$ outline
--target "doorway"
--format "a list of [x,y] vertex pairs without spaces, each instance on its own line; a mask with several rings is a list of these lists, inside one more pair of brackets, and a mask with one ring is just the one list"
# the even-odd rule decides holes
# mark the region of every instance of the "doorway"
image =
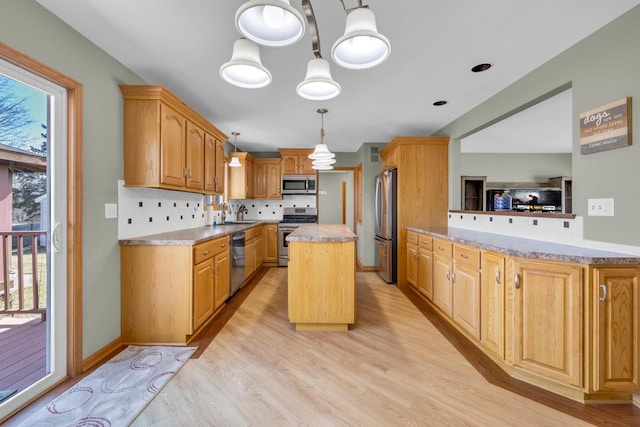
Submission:
[[321,224],[346,224],[351,230],[355,232],[354,223],[355,218],[354,203],[354,171],[350,169],[348,170],[341,170],[319,171],[318,199],[318,222]]
[[[78,224],[82,214],[81,183],[82,86],[71,79],[5,45],[0,44],[0,73],[22,84],[42,92],[46,101],[45,143],[46,155],[46,194],[38,201],[49,206],[42,211],[49,213],[49,219],[42,215],[44,223],[44,237],[39,235],[31,239],[30,246],[32,252],[40,249],[38,240],[42,240],[43,251],[36,254],[45,258],[44,296],[35,309],[44,320],[45,351],[44,376],[0,403],[0,421],[66,378],[76,376],[82,370],[81,323],[81,267],[82,234]],[[26,274],[26,267],[22,274],[16,270],[14,281],[18,286],[16,306],[28,310],[21,297],[24,293],[24,281],[20,285],[20,276]],[[7,267],[7,274],[11,275],[11,267]],[[22,251],[26,247],[23,240]]]

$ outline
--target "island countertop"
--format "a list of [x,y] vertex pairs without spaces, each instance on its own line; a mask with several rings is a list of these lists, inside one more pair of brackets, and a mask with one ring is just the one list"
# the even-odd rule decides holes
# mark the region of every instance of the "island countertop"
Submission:
[[591,264],[626,264],[631,265],[640,264],[640,257],[633,255],[601,250],[523,238],[449,227],[406,227],[407,230],[416,232],[482,249],[489,250],[511,256]]
[[295,241],[304,242],[345,242],[356,241],[358,238],[356,234],[347,226],[343,224],[305,224],[300,226],[287,236],[286,240],[291,242]]

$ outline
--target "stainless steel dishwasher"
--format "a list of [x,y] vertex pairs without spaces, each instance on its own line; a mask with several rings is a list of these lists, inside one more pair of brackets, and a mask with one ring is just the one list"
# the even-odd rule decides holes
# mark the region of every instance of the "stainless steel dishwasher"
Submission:
[[238,231],[231,234],[231,246],[232,258],[230,280],[230,288],[229,297],[233,296],[241,287],[244,281],[245,263],[245,231]]

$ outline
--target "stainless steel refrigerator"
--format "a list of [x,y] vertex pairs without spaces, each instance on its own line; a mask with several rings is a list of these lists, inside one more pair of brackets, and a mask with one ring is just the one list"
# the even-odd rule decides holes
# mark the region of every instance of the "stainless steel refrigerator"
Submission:
[[397,169],[382,172],[376,176],[375,183],[375,258],[378,274],[388,283],[397,283]]

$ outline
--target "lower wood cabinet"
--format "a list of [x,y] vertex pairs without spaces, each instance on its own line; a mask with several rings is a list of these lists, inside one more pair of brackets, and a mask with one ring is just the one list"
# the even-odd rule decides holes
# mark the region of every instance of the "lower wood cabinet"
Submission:
[[513,298],[514,303],[513,322],[513,365],[527,372],[537,374],[560,382],[578,387],[582,386],[583,337],[582,322],[582,268],[577,265],[518,259],[514,261]]
[[229,274],[230,270],[229,237],[225,236],[195,245],[121,245],[121,339],[124,344],[165,344],[184,345],[189,343],[197,332],[208,323],[224,304],[229,295]]
[[245,279],[249,278],[259,267],[261,267],[264,261],[264,250],[263,229],[263,225],[253,227],[245,230]]
[[264,259],[265,263],[278,263],[278,224],[266,224],[264,229],[265,235],[265,254]]
[[455,244],[453,245],[454,263],[454,267],[452,281],[452,319],[467,332],[476,339],[480,341],[480,310],[481,306],[480,293],[481,288],[480,277],[480,250]]
[[637,338],[640,327],[640,265],[585,264],[510,256],[429,235],[407,230],[407,281],[454,326],[465,333],[473,343],[486,353],[513,377],[581,402],[600,403],[630,403],[633,393],[640,391],[640,343]]
[[594,346],[593,358],[592,385],[593,391],[622,392],[633,392],[640,388],[639,372],[640,362],[638,343],[639,313],[639,268],[631,266],[593,268],[592,305],[593,318],[592,338]]
[[499,254],[483,250],[482,257],[481,300],[481,342],[486,349],[502,360],[505,360],[505,257]]

